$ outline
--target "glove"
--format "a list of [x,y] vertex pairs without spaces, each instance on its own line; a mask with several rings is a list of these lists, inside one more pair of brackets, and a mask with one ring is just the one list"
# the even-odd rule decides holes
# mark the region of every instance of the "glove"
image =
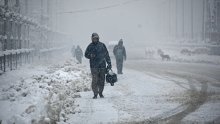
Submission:
[[113,67],[109,64],[108,63],[107,70],[109,70]]

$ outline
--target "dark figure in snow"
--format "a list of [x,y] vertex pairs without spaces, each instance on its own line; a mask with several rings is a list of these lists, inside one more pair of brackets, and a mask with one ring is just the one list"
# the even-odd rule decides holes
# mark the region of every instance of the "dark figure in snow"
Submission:
[[107,69],[111,69],[111,59],[110,59],[108,51],[104,43],[100,42],[99,40],[99,36],[97,33],[93,33],[91,39],[92,39],[92,43],[90,43],[86,49],[85,53],[85,57],[90,60],[90,66],[92,77],[92,89],[94,93],[94,95],[93,99],[96,99],[98,94],[102,98],[104,98],[103,94],[105,78],[106,70],[106,63],[108,64],[107,67]]
[[73,45],[71,49],[71,53],[74,59],[75,57],[75,45]]
[[170,61],[170,56],[165,54],[160,54],[160,55],[163,61],[164,60]]
[[81,63],[82,63],[83,52],[79,45],[77,45],[77,48],[75,50],[75,56],[78,62]]
[[116,59],[117,71],[118,74],[123,74],[122,70],[123,68],[123,60],[126,60],[126,51],[124,46],[123,45],[123,41],[121,38],[118,43],[119,44],[115,46],[113,50],[114,55]]

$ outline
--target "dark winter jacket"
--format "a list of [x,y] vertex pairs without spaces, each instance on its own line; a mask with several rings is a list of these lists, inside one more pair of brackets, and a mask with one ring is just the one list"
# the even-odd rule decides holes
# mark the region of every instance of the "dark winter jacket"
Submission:
[[123,59],[123,56],[125,60],[126,58],[126,51],[124,46],[122,45],[123,46],[119,45],[116,45],[113,50],[114,55],[116,59]]
[[111,62],[108,51],[104,43],[98,41],[97,43],[90,43],[88,47],[86,49],[85,53],[85,57],[88,59],[90,59],[90,68],[106,68],[106,61],[108,65],[108,68],[111,68]]

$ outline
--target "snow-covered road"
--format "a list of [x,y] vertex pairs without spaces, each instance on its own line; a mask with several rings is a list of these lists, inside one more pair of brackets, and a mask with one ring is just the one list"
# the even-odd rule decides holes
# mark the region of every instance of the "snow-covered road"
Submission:
[[[167,116],[168,113],[166,112],[161,115],[166,115],[165,117],[160,117],[159,121],[171,123],[181,123],[179,122],[186,123],[220,123],[220,110],[218,106],[220,105],[220,66],[218,65],[205,64],[185,63],[166,62],[154,61],[147,61],[143,60],[139,61],[135,60],[136,61],[130,61],[126,63],[126,67],[139,71],[157,78],[160,78],[171,81],[180,87],[186,90],[186,91],[182,97],[184,101],[183,100],[180,107],[186,107],[182,111],[171,116]],[[187,83],[188,88],[182,85]],[[174,109],[169,112],[173,114]],[[176,98],[179,95],[174,94]]]
[[[79,113],[72,115],[68,121],[70,123],[136,123],[144,123],[142,122],[151,123],[198,123],[219,123],[220,111],[220,92],[219,81],[207,75],[201,75],[201,73],[214,73],[211,71],[205,70],[202,65],[193,66],[187,69],[189,65],[170,63],[145,63],[144,61],[138,62],[139,61],[133,62],[131,61],[127,63],[126,67],[129,68],[124,70],[124,75],[118,75],[119,80],[115,86],[113,87],[106,83],[104,94],[106,98],[94,100],[92,98],[93,92],[81,92],[81,98],[77,98],[77,102],[80,106],[78,107]],[[220,71],[215,67],[214,71]],[[183,71],[179,69],[183,67]],[[199,71],[195,69],[199,67]]]
[[77,102],[79,106],[80,113],[74,114],[68,122],[83,123],[121,123],[139,121],[147,120],[160,114],[163,112],[168,111],[175,108],[181,104],[178,102],[171,102],[171,98],[172,94],[184,92],[184,90],[172,82],[154,78],[133,70],[129,70],[125,69],[126,74],[118,76],[119,80],[115,86],[110,86],[110,84],[106,84],[104,92],[105,98],[103,99],[100,98],[94,101],[92,98],[93,92],[81,92],[81,98],[77,98]]

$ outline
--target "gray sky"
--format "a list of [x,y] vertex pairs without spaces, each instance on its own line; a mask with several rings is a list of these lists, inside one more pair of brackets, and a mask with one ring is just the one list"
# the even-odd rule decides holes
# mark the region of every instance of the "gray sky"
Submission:
[[[70,34],[76,42],[82,42],[86,44],[90,43],[90,37],[93,32],[97,32],[100,36],[100,40],[107,43],[108,41],[117,40],[123,38],[125,43],[127,43],[131,45],[141,43],[147,44],[165,38],[169,33],[169,19],[171,24],[171,35],[175,36],[176,29],[175,24],[176,12],[175,10],[176,0],[171,0],[170,9],[168,9],[169,5],[168,0],[58,0],[58,11],[60,10],[61,14],[59,14],[58,19],[58,29],[63,32]],[[185,9],[184,12],[185,19],[184,20],[185,25],[184,28],[186,36],[190,37],[191,21],[191,15],[190,6],[191,0],[184,0]],[[199,32],[200,24],[199,19],[201,23],[201,14],[199,6],[201,2],[194,0],[195,3],[194,8],[195,8],[194,13],[194,22],[196,22],[194,26],[194,30]],[[178,0],[178,5],[177,3],[179,9],[177,13],[178,21],[178,28],[179,36],[183,35],[182,34],[182,24],[183,20],[182,15],[182,1]],[[170,10],[170,16],[168,15]]]

